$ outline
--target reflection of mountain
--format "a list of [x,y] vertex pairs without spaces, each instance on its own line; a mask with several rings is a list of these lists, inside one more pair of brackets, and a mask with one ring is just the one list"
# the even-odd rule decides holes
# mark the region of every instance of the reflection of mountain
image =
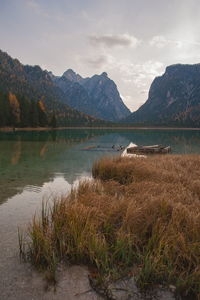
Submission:
[[150,145],[157,144],[170,145],[172,148],[173,153],[177,154],[182,153],[180,154],[195,153],[200,153],[200,131],[182,130],[137,130],[131,131],[133,130],[126,131],[125,130],[120,132],[121,135],[128,140],[133,142],[138,145]]
[[37,186],[41,187],[45,182],[48,182],[60,174],[65,178],[67,182],[71,183],[84,173],[90,173],[93,162],[103,155],[112,155],[114,152],[98,151],[84,151],[82,149],[88,146],[100,146],[101,149],[107,149],[112,150],[111,145],[126,145],[133,142],[139,145],[158,144],[171,145],[172,149],[174,153],[200,153],[200,131],[145,130],[62,130],[64,131],[42,132],[32,132],[0,133],[0,203],[19,192],[26,186]]
[[105,134],[105,130],[66,130],[64,131],[42,132],[20,132],[5,134],[6,133],[0,134],[0,203],[18,192],[22,191],[25,186],[41,186],[55,177],[55,174],[62,174],[67,181],[71,183],[79,176],[83,173],[90,172],[93,161],[98,158],[101,153],[97,152],[81,151],[86,145],[95,144],[95,145],[105,143],[106,147],[108,143],[118,143],[119,136],[115,135],[109,139],[102,139],[101,135]]

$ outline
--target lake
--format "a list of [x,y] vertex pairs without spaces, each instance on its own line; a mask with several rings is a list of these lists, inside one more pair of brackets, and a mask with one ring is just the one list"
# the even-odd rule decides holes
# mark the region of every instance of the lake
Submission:
[[[42,200],[60,196],[69,192],[72,185],[77,183],[82,178],[86,178],[91,177],[91,168],[94,161],[105,155],[119,155],[119,152],[113,150],[112,145],[121,146],[126,146],[131,142],[140,145],[162,144],[171,146],[174,154],[181,154],[200,153],[200,131],[196,130],[131,130],[81,129],[55,131],[11,132],[8,133],[0,132],[0,249],[1,253],[0,260],[0,291],[1,299],[26,299],[30,289],[29,284],[33,277],[28,265],[19,264],[18,254],[17,227],[22,227],[29,222],[34,212],[40,208]],[[88,151],[83,149],[92,146],[98,146],[98,148]],[[35,295],[33,289],[31,295]]]

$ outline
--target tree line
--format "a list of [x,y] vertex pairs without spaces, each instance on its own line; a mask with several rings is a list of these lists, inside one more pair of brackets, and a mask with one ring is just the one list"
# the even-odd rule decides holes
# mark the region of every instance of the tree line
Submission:
[[56,118],[55,113],[50,117],[46,110],[45,106],[42,100],[34,101],[29,100],[23,96],[18,96],[11,92],[5,94],[0,92],[0,127],[48,127],[46,126],[52,127],[56,127]]

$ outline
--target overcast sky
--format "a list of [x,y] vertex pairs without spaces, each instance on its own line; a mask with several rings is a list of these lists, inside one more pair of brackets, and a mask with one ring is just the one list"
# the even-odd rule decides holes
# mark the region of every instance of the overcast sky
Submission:
[[200,0],[194,0],[60,0],[0,0],[0,49],[7,52],[13,57],[18,58],[23,64],[39,65],[44,69],[50,70],[56,75],[61,75],[66,69],[71,68],[84,77],[107,72],[109,77],[114,80],[125,103],[134,112],[147,98],[150,85],[155,76],[161,75],[167,65],[178,63],[200,63]]

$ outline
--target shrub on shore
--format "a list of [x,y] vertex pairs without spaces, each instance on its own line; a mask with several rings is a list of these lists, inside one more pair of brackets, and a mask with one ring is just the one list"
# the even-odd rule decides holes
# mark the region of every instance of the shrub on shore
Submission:
[[200,157],[196,155],[179,156],[175,155],[150,157],[146,159],[138,158],[105,158],[95,163],[93,167],[93,175],[96,180],[89,182],[82,182],[77,189],[73,190],[70,195],[54,203],[52,207],[43,206],[42,215],[38,218],[34,218],[29,229],[30,244],[27,252],[29,257],[35,266],[48,269],[53,273],[59,261],[66,260],[72,263],[84,263],[96,268],[100,278],[113,278],[118,275],[123,275],[131,271],[135,276],[139,285],[144,288],[155,283],[174,284],[182,294],[200,298]]

